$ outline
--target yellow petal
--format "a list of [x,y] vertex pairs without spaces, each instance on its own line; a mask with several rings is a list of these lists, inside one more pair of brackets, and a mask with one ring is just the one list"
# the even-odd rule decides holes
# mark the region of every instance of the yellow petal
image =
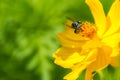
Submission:
[[112,51],[112,49],[111,48],[107,46],[103,46],[103,47],[98,49],[98,53],[97,56],[96,61],[92,63],[89,67],[93,68],[94,70],[98,70],[103,68],[107,66],[109,64],[110,60],[110,54]]
[[119,45],[120,39],[120,33],[116,33],[114,34],[109,36],[102,39],[102,42],[113,48]]
[[113,48],[111,55],[111,57],[115,57],[119,55],[120,53],[120,48],[117,46]]
[[119,54],[120,46],[119,48],[120,38],[120,33],[116,33],[112,35],[104,38],[102,40],[103,44],[104,43],[112,48],[113,48],[113,50],[111,56],[112,57],[117,56]]
[[93,74],[91,73],[97,70],[100,70],[106,67],[110,62],[109,54],[111,53],[111,48],[107,47],[108,46],[103,46],[103,47],[98,49],[97,57],[95,61],[89,65],[88,66],[86,71],[85,80],[92,80]]
[[111,28],[110,26],[107,32],[106,32],[104,36],[107,36],[113,33],[114,33],[120,29],[120,1],[119,0],[115,0],[115,1],[111,7],[109,13],[108,12],[108,17],[110,17],[111,23]]
[[114,67],[120,67],[120,42],[118,48],[114,48],[112,52],[113,55],[111,57],[111,65]]
[[64,79],[69,80],[76,80],[77,77],[78,79],[79,74],[85,69],[87,65],[91,63],[95,60],[96,60],[96,51],[97,53],[96,49],[91,50],[87,55],[79,55],[81,54],[77,52],[81,52],[81,50],[66,48],[63,47],[59,49],[58,50],[54,55],[55,59],[55,63],[59,65],[64,67],[65,68],[71,68],[72,70],[72,72],[65,76]]
[[90,40],[85,43],[84,44],[82,47],[83,50],[85,51],[89,50],[88,51],[91,49],[97,48],[102,46],[102,45],[101,41],[97,39],[92,39],[94,40]]
[[[88,65],[87,66],[93,62],[97,59],[97,49],[93,49],[88,55],[85,60],[86,61]],[[93,69],[87,68],[86,73],[86,75],[85,80],[92,80],[93,74],[92,75]]]
[[[119,56],[116,56],[111,58],[111,63],[110,63],[113,67],[120,67],[120,54],[119,54]],[[120,53],[120,52],[119,52]]]
[[93,62],[95,59],[96,61],[96,49],[94,49],[88,53],[89,54],[85,56],[87,57],[82,61],[76,64],[72,67],[71,66],[72,72],[65,76],[64,79],[69,80],[76,80],[79,76],[82,71],[86,68],[86,66]]
[[92,74],[93,70],[89,68],[86,69],[85,80],[94,80],[92,79],[94,75]]
[[98,34],[100,38],[104,32],[106,28],[106,19],[103,8],[99,0],[86,0],[86,2],[90,8],[95,21],[96,26],[98,29]]
[[[72,48],[81,48],[82,46],[82,44],[83,46],[86,41],[87,40],[80,40],[81,38],[79,36],[69,35],[68,37],[68,34],[64,32],[62,33],[60,33],[57,35],[61,44],[63,45],[61,46]],[[75,38],[76,40],[74,40]],[[72,38],[73,38],[73,39],[72,40]],[[77,39],[78,39],[78,40],[77,40]]]
[[68,74],[63,78],[66,80],[76,80],[84,69],[86,68],[86,64],[79,64],[73,67],[72,68],[72,72]]
[[97,53],[97,49],[95,48],[96,49],[92,49],[88,54],[87,56],[86,54],[86,57],[84,61],[85,63],[89,64],[96,60]]
[[82,50],[80,50],[69,48],[61,47],[63,48],[58,49],[55,54],[53,54],[54,59],[55,57],[55,63],[59,65],[64,67],[65,68],[69,68],[78,63],[85,59],[85,55],[80,55],[80,51]]

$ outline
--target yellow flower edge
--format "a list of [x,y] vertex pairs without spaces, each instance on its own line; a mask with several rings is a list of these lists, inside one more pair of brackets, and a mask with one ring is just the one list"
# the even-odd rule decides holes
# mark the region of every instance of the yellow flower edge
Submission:
[[[75,34],[73,29],[66,25],[65,24],[66,29],[65,32],[62,32],[57,35],[62,46],[62,47],[57,50],[53,55],[53,56],[55,59],[55,63],[65,68],[68,68],[72,70],[72,71],[63,78],[66,80],[76,80],[79,76],[82,71],[86,69],[86,71],[85,80],[92,80],[95,71],[98,71],[103,69],[109,65],[115,66],[113,67],[119,66],[119,62],[117,61],[120,54],[120,2],[119,0],[115,0],[110,9],[107,16],[106,17],[102,6],[102,5],[99,0],[85,0],[90,9],[95,21],[95,24],[92,24],[88,22],[84,22],[85,25],[81,27],[84,29],[84,32],[80,32],[79,34]],[[69,21],[68,20],[67,24],[70,25],[73,23]],[[91,31],[92,30],[94,31]]]

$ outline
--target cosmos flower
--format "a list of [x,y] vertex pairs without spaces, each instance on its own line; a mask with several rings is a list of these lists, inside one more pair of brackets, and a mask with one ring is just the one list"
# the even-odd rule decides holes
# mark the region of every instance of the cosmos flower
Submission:
[[71,26],[72,22],[68,20],[68,21],[65,26],[66,30],[63,32],[62,32],[57,35],[62,46],[62,47],[57,50],[53,55],[55,59],[55,63],[65,68],[67,68],[71,69],[71,72],[64,77],[65,80],[76,80],[79,76],[83,70],[86,70],[85,76],[85,80],[92,80],[93,76],[94,76],[94,72],[96,72],[103,69],[109,65],[111,65],[115,67],[118,65],[117,60],[117,58],[120,54],[120,14],[120,2],[119,0],[115,0],[112,5],[106,17],[102,6],[102,5],[99,0],[85,0],[85,1],[89,7],[94,18],[95,25],[89,22],[83,22],[80,28],[81,28],[79,32],[77,34],[73,31],[76,30],[68,26]]

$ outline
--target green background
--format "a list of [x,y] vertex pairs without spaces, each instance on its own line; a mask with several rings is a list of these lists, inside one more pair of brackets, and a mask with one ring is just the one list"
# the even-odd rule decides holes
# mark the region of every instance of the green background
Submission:
[[[67,19],[66,17],[70,17],[74,20],[88,21],[93,22],[93,19],[90,11],[88,6],[85,4],[84,0],[0,0],[0,80],[63,80],[63,76],[67,74],[70,70],[60,67],[55,64],[54,63],[54,59],[51,55],[61,46],[56,36],[56,34],[64,30],[64,26],[63,26]],[[104,72],[99,74],[101,75],[97,75],[100,73],[95,74],[94,80],[120,80],[120,74],[119,76],[120,70],[118,69],[114,69],[114,68],[110,66],[102,71]],[[111,5],[114,0],[101,0],[105,10],[105,13],[107,13]],[[78,80],[84,80],[84,77],[85,71],[84,71]]]

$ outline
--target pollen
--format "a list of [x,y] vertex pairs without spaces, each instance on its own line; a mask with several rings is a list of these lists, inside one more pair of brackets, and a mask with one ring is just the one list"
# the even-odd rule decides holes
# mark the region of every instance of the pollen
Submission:
[[93,38],[95,35],[97,31],[96,26],[88,22],[83,22],[81,27],[80,32],[82,37],[91,38]]

